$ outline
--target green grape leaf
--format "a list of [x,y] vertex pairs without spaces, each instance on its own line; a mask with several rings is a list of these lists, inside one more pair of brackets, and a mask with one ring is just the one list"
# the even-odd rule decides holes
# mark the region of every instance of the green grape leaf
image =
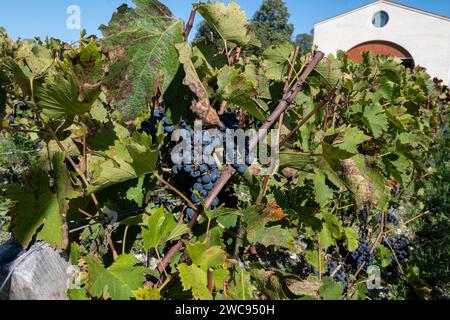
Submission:
[[373,104],[365,107],[364,109],[363,118],[365,123],[369,127],[373,134],[375,138],[379,138],[382,134],[388,130],[388,123],[386,114],[381,106],[377,104]]
[[254,289],[255,290],[254,286],[251,280],[251,274],[243,268],[236,267],[231,280],[229,283],[228,294],[231,300],[241,300],[243,301],[248,300],[254,300],[253,294]]
[[210,268],[223,267],[225,264],[226,255],[225,251],[218,246],[214,246],[210,247],[207,243],[197,242],[193,244],[187,244],[186,249],[189,256],[194,264],[198,265],[201,269],[206,271]]
[[146,96],[150,97],[159,79],[161,93],[164,94],[177,73],[179,66],[178,55],[175,45],[184,41],[182,20],[174,19],[168,8],[156,0],[134,0],[137,8],[130,8],[126,5],[122,5],[113,16],[107,27],[102,25],[100,29],[104,37],[102,41],[104,47],[108,50],[111,63],[107,76],[104,82],[110,101],[119,109],[126,119],[133,119],[142,112],[148,110]]
[[326,206],[333,198],[334,192],[327,184],[326,181],[326,176],[320,171],[316,170],[313,176],[312,177],[313,182],[315,191],[315,199],[318,204],[322,207]]
[[145,134],[135,134],[131,137],[120,138],[116,140],[114,146],[110,146],[108,150],[102,153],[98,153],[91,157],[91,161],[89,167],[92,171],[93,181],[88,189],[91,192],[96,192],[119,183],[135,179],[153,172],[156,167],[159,152],[152,143],[151,137]]
[[279,275],[273,271],[268,271],[263,269],[251,268],[250,270],[251,274],[256,281],[256,285],[259,290],[266,295],[271,300],[285,300],[286,296],[283,290],[283,284]]
[[327,277],[323,278],[323,283],[319,290],[321,298],[325,300],[342,300],[343,298],[343,293],[344,289],[343,285],[339,282],[334,282],[331,278]]
[[291,42],[284,42],[279,44],[271,46],[264,51],[263,56],[264,59],[262,63],[262,66],[265,72],[266,77],[271,80],[283,81],[287,75],[290,69],[291,65],[292,56],[294,48]]
[[327,59],[322,60],[317,66],[314,70],[314,72],[319,74],[321,79],[325,81],[329,86],[336,86],[340,80],[342,76],[341,67],[342,69],[342,63],[331,55],[328,55]]
[[163,208],[157,208],[148,219],[147,227],[142,228],[142,234],[144,242],[144,247],[146,251],[153,248],[159,250],[166,242],[180,239],[183,235],[189,233],[190,229],[184,224],[178,224],[171,213],[165,213]]
[[377,255],[376,257],[377,261],[379,261],[382,268],[385,268],[389,266],[392,262],[394,258],[392,252],[389,247],[387,247],[383,245],[378,245],[376,248]]
[[293,236],[293,230],[283,228],[279,225],[270,227],[266,227],[262,224],[257,224],[247,229],[247,236],[248,240],[252,243],[259,243],[267,247],[272,246],[277,246],[286,248],[293,251],[297,251],[295,240]]
[[24,177],[24,187],[12,186],[8,189],[8,195],[11,200],[16,201],[16,205],[11,209],[10,213],[12,217],[12,231],[14,238],[25,246],[28,246],[37,231],[37,239],[45,241],[59,248],[67,247],[67,229],[65,226],[62,215],[66,213],[68,209],[67,199],[74,198],[80,195],[72,189],[68,174],[64,164],[64,155],[61,153],[57,153],[53,156],[52,163],[54,168],[53,173],[55,185],[54,192],[50,187],[50,182],[48,174],[37,168],[31,168],[29,174]]
[[260,110],[258,105],[255,101],[257,94],[257,83],[248,78],[246,73],[241,73],[238,68],[230,66],[225,66],[219,70],[217,77],[218,91],[222,100],[228,101],[242,108],[259,120],[264,121],[265,117],[262,111]]
[[220,207],[214,210],[205,210],[205,211],[204,215],[209,219],[211,220],[225,216],[231,215],[238,216],[242,216],[242,213],[238,210],[224,207]]
[[312,297],[318,298],[318,292],[320,288],[321,283],[317,280],[305,280],[301,281],[295,277],[287,277],[284,281],[288,289],[294,294],[300,296],[304,296],[304,295]]
[[140,262],[132,255],[127,254],[125,255],[121,255],[109,268],[105,269],[101,262],[96,257],[89,255],[86,259],[89,272],[88,291],[91,296],[105,299],[110,298],[114,300],[130,300],[133,296],[133,291],[137,290],[141,288],[146,279],[145,276],[145,267],[136,265]]
[[307,166],[311,164],[314,164],[317,160],[310,156],[310,155],[300,152],[288,150],[284,150],[279,153],[280,159],[280,168],[291,168],[295,169],[302,170]]
[[59,152],[54,155],[52,159],[52,166],[53,170],[52,175],[55,181],[54,190],[54,196],[58,206],[58,211],[46,217],[43,227],[38,233],[38,238],[60,248],[67,248],[69,244],[68,241],[68,231],[67,226],[65,223],[63,215],[65,216],[69,209],[69,199],[74,199],[82,195],[81,193],[73,189],[65,163],[65,157],[63,153]]
[[343,228],[345,239],[346,239],[347,247],[350,252],[354,252],[357,248],[359,244],[359,236],[358,234],[353,228],[349,227],[345,227]]
[[143,206],[144,198],[144,193],[145,189],[144,188],[144,184],[145,180],[144,177],[139,177],[136,187],[132,187],[128,190],[126,194],[126,198],[131,201],[134,201],[139,207]]
[[333,141],[333,146],[341,150],[354,154],[358,153],[357,147],[362,143],[370,140],[370,137],[366,135],[360,130],[354,127],[342,127],[337,129],[339,133],[338,137]]
[[327,249],[331,246],[336,244],[336,242],[334,238],[331,233],[330,228],[329,230],[328,224],[325,223],[319,235],[321,246],[322,248],[326,250]]
[[22,91],[22,94],[26,96],[31,96],[31,88],[30,84],[31,84],[30,80],[32,76],[30,71],[27,66],[20,66],[13,58],[9,57],[5,57],[1,63],[1,67],[6,71],[10,73],[12,78],[18,85]]
[[202,300],[212,300],[213,298],[207,287],[207,272],[196,265],[187,266],[184,262],[177,267],[180,273],[181,283],[182,281],[183,289],[185,291],[191,290],[193,295],[195,299]]
[[102,123],[107,123],[108,121],[108,112],[107,110],[99,100],[95,101],[90,110],[90,113],[93,119],[98,121]]
[[82,289],[70,289],[67,291],[67,295],[69,299],[69,300],[80,301],[86,301],[91,300],[88,296],[86,291],[83,287]]
[[340,162],[343,172],[344,179],[347,183],[348,187],[352,193],[358,209],[365,203],[370,202],[373,206],[378,208],[381,212],[387,210],[388,202],[388,192],[386,189],[386,182],[384,178],[377,168],[367,166],[366,158],[360,154]]
[[246,224],[247,236],[248,241],[252,243],[259,243],[267,247],[272,246],[279,246],[293,251],[297,251],[296,244],[294,237],[294,230],[282,227],[281,225],[277,225],[269,227],[265,225],[272,221],[268,220],[269,210],[260,216],[258,212],[254,206],[244,212],[243,217]]
[[[308,263],[312,266],[318,271],[319,269],[319,255],[317,250],[312,251],[308,250],[305,254],[305,257]],[[326,264],[325,257],[322,253],[321,258],[322,269]]]
[[101,92],[97,90],[96,94],[92,96],[90,100],[86,100],[82,101],[79,99],[80,95],[80,89],[76,82],[74,77],[68,72],[63,72],[52,76],[48,76],[44,84],[35,88],[35,94],[37,101],[37,105],[43,109],[42,117],[46,120],[61,120],[78,115],[82,115],[89,111],[95,101],[100,93]]
[[236,2],[232,2],[227,5],[220,1],[214,3],[210,2],[197,4],[196,6],[199,13],[205,20],[211,28],[215,30],[225,42],[231,42],[241,46],[245,45],[250,41],[249,32],[249,23],[245,14]]

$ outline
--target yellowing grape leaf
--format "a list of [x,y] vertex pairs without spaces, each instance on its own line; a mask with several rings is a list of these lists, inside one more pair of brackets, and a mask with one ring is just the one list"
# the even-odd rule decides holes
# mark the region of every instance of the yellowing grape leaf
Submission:
[[17,52],[17,59],[23,59],[30,70],[33,74],[34,78],[40,77],[46,73],[53,63],[53,59],[50,52],[46,47],[42,46],[37,46],[34,41],[26,40],[21,42]]
[[213,298],[207,287],[207,272],[196,265],[189,266],[185,263],[181,263],[178,267],[182,284],[185,291],[191,290],[194,297],[199,300],[212,300]]
[[242,46],[248,43],[250,39],[248,32],[249,27],[249,23],[245,14],[236,2],[232,2],[226,6],[222,1],[215,2],[201,3],[196,6],[199,13],[203,17],[210,27],[217,31],[217,32],[224,41],[233,43]]
[[210,268],[214,268],[226,265],[225,264],[226,255],[225,251],[218,246],[209,247],[207,243],[197,242],[193,244],[187,244],[186,248],[187,252],[193,263],[197,265],[202,269],[206,271]]
[[133,295],[136,300],[139,301],[153,301],[160,300],[161,298],[161,293],[159,288],[150,288],[146,286],[146,287],[133,291]]

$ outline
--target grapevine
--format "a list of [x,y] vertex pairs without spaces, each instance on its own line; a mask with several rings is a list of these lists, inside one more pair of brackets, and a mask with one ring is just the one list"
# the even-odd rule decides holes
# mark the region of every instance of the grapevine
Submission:
[[[359,285],[371,277],[371,267],[379,268],[383,278],[410,279],[415,242],[414,225],[432,214],[424,209],[424,176],[433,176],[433,170],[423,164],[432,154],[448,116],[449,89],[421,69],[407,70],[399,59],[364,53],[362,64],[350,61],[343,51],[326,57],[318,49],[300,56],[300,49],[287,41],[264,48],[252,31],[245,14],[236,3],[196,3],[186,24],[157,0],[136,0],[136,8],[121,6],[107,25],[100,26],[103,38],[81,36],[77,44],[69,45],[52,39],[12,41],[2,29],[0,33],[0,175],[0,199],[6,199],[6,212],[12,237],[26,248],[36,242],[45,242],[70,254],[72,266],[84,265],[81,286],[67,290],[69,299],[155,300],[188,299],[202,300],[313,299],[377,299],[381,289],[369,289]],[[203,39],[187,42],[195,17],[200,15],[219,38],[214,46]],[[263,164],[258,152],[268,145],[267,134],[272,133],[278,154]],[[239,143],[239,132],[255,132]]]

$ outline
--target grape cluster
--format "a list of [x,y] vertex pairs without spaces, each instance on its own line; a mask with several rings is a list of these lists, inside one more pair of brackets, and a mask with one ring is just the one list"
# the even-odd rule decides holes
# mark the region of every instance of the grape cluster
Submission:
[[[394,212],[397,208],[397,206],[396,205],[392,205],[388,211],[386,213],[386,221],[390,224],[397,226],[399,225],[399,221],[397,217]],[[364,221],[374,214],[369,208],[365,208],[360,211],[360,215]],[[378,223],[381,223],[382,218],[382,214],[380,212],[376,212],[375,215],[376,219]]]
[[349,257],[350,263],[355,270],[356,270],[365,262],[364,266],[361,271],[367,272],[368,267],[372,264],[375,258],[375,251],[371,253],[370,254],[371,248],[371,247],[367,242],[366,240],[362,239],[359,240],[359,245],[355,252],[351,253]]
[[348,281],[347,277],[342,268],[336,272],[335,271],[336,270],[339,266],[337,262],[333,261],[327,265],[327,270],[325,275],[328,276],[330,276],[335,272],[335,274],[333,276],[334,279],[340,282],[345,285],[346,285]]
[[409,239],[406,236],[402,235],[396,235],[398,236],[391,237],[386,240],[387,244],[392,248],[399,262],[406,261],[409,257],[409,248],[411,243]]
[[[204,199],[208,198],[221,174],[220,169],[212,156],[206,154],[212,154],[214,150],[221,147],[226,148],[226,133],[228,129],[236,130],[240,129],[239,123],[234,113],[225,113],[219,117],[224,125],[216,132],[203,128],[201,132],[201,141],[202,149],[208,151],[198,159],[195,158],[195,152],[196,142],[194,138],[194,129],[187,122],[183,121],[180,124],[180,128],[184,130],[190,135],[191,151],[191,159],[194,159],[193,164],[175,164],[172,168],[172,173],[176,176],[185,178],[182,180],[189,189],[192,203],[197,206],[201,206],[201,201],[200,197]],[[243,174],[248,169],[248,165],[250,158],[247,151],[246,153],[247,162],[239,161],[238,145],[234,143],[234,150],[232,155],[232,165],[239,173]],[[219,205],[220,200],[216,197],[210,205],[210,209],[216,209]],[[195,210],[189,207],[186,211],[187,216],[190,220],[194,216]],[[194,160],[200,160],[197,164]],[[248,140],[247,142],[247,149],[248,151]]]
[[[240,129],[239,122],[235,113],[225,113],[219,117],[224,126],[216,130],[211,131],[206,128],[202,128],[201,133],[201,141],[196,140],[194,128],[185,121],[181,121],[180,126],[183,132],[180,137],[181,141],[189,137],[192,162],[188,164],[184,163],[172,165],[172,172],[175,177],[180,183],[182,189],[189,190],[190,194],[190,199],[195,206],[201,206],[201,199],[205,199],[209,196],[221,174],[219,167],[213,156],[205,155],[196,158],[195,150],[198,142],[201,142],[202,149],[206,151],[205,154],[212,154],[216,149],[221,148],[226,151],[227,141],[232,135],[227,134],[227,130],[236,130]],[[159,108],[154,110],[152,117],[148,120],[142,122],[139,132],[144,132],[156,139],[157,128],[157,124],[162,122],[165,133],[170,134],[175,131],[175,127],[164,113],[162,109]],[[230,155],[226,153],[226,160],[241,174],[245,173],[250,165],[249,142],[247,137],[244,151],[240,150],[237,143],[233,144],[234,148]],[[186,211],[186,215],[191,220],[195,213],[193,208],[189,207]],[[219,205],[219,200],[216,196],[209,209],[216,209]],[[157,201],[159,205],[161,201]]]
[[[234,149],[232,155],[232,164],[233,168],[239,172],[240,174],[244,174],[252,163],[250,154],[249,145],[249,139],[245,139],[245,149],[240,151],[237,143],[234,143]],[[235,113],[225,113],[219,117],[220,119],[224,125],[224,126],[220,129],[222,133],[226,133],[227,129],[236,130],[241,129],[239,122]]]
[[152,193],[149,200],[151,209],[155,209],[160,207],[164,205],[164,204],[168,204],[177,205],[177,199],[172,197],[172,195],[165,190],[159,190]]
[[153,114],[151,118],[142,122],[141,127],[138,131],[140,133],[144,132],[151,136],[154,142],[156,140],[157,126],[158,121],[163,123],[164,133],[170,134],[174,132],[175,128],[169,119],[164,113],[164,110],[161,108],[156,108],[153,112]]
[[[340,282],[345,285],[349,282],[348,281],[345,271],[342,267],[337,271],[335,270],[340,267],[339,266],[338,262],[333,261],[327,264],[327,268],[324,274],[324,276],[331,277],[331,275],[333,275],[333,279]],[[306,273],[308,274],[312,274],[317,278],[319,277],[319,273],[312,265],[308,264],[306,268]]]
[[[172,168],[172,173],[183,181],[185,187],[187,186],[190,192],[190,199],[195,206],[201,206],[201,198],[206,199],[214,187],[215,182],[219,179],[221,174],[218,166],[210,159],[206,159],[206,157],[201,157],[201,162],[190,164],[175,164]],[[216,137],[210,135],[209,131],[205,130],[202,130],[202,147],[207,148],[215,142]],[[180,125],[181,129],[185,130],[189,133],[191,137],[194,135],[194,130],[187,122],[182,121]],[[186,209],[186,214],[189,219],[192,219],[195,214],[195,210],[190,207]],[[191,157],[194,159],[195,140],[190,138],[191,146]],[[214,209],[219,205],[219,199],[216,197],[209,208]]]

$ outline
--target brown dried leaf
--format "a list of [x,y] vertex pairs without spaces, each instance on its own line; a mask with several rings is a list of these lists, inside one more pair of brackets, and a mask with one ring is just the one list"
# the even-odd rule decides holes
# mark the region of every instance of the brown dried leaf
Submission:
[[192,55],[192,50],[189,44],[185,43],[181,43],[176,46],[179,53],[180,61],[183,65],[186,76],[183,83],[190,88],[191,91],[196,95],[198,99],[192,102],[191,110],[197,115],[197,117],[208,125],[212,125],[221,126],[222,124],[216,111],[211,105],[209,100],[208,93],[199,78],[191,59]]

